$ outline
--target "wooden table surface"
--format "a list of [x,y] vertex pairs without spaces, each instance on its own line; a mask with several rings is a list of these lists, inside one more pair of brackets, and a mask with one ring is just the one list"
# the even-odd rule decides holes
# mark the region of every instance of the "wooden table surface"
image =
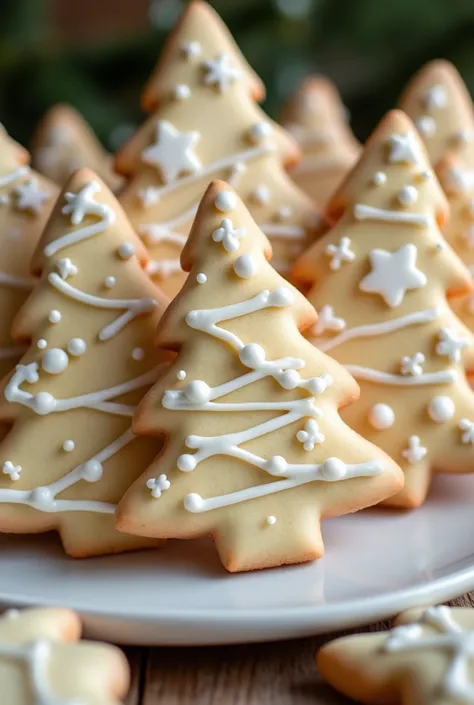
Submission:
[[[319,647],[328,640],[342,633],[304,639],[273,643],[218,647],[126,649],[132,667],[133,683],[126,705],[349,705],[352,701],[339,695],[322,682],[316,670],[314,657]],[[474,592],[451,601],[449,604],[474,606]],[[369,626],[365,630],[386,628],[388,623],[380,623]]]

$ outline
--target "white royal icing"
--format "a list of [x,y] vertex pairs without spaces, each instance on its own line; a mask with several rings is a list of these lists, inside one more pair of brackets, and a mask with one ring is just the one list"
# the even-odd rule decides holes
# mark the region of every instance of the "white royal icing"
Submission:
[[[236,350],[242,364],[251,370],[236,378],[212,388],[203,380],[193,380],[182,389],[165,391],[161,402],[168,410],[229,412],[266,410],[284,412],[278,416],[245,430],[214,437],[188,436],[185,441],[186,446],[197,452],[182,454],[176,462],[182,472],[192,472],[203,460],[216,455],[227,455],[241,460],[281,479],[228,494],[205,499],[193,492],[184,498],[184,507],[191,512],[202,512],[263,496],[315,481],[337,481],[353,477],[372,476],[383,471],[382,465],[374,461],[349,465],[337,458],[329,458],[320,464],[289,463],[279,455],[266,459],[241,447],[244,443],[277,430],[304,418],[315,419],[322,415],[315,403],[314,395],[293,400],[271,401],[218,402],[219,399],[260,379],[271,377],[284,389],[302,389],[312,395],[322,394],[333,381],[327,375],[305,379],[297,372],[306,366],[304,360],[296,358],[284,358],[272,361],[266,360],[265,350],[257,343],[246,344],[232,331],[219,327],[218,323],[271,307],[281,308],[292,304],[292,291],[283,286],[272,291],[265,290],[248,300],[215,309],[195,310],[188,313],[185,320],[191,328],[202,331],[225,342]],[[316,429],[311,425],[302,443],[317,443]]]
[[348,237],[342,237],[337,245],[332,243],[328,244],[325,250],[325,254],[331,258],[329,265],[332,271],[336,271],[340,269],[342,263],[355,261],[355,253],[350,249],[351,241]]
[[165,184],[172,182],[183,173],[193,173],[200,170],[202,165],[194,150],[200,138],[200,133],[195,131],[191,132],[181,132],[169,122],[164,120],[156,120],[156,142],[142,150],[141,158],[144,162],[158,168]]
[[48,315],[48,319],[50,323],[57,323],[61,321],[62,317],[61,313],[58,309],[54,309],[50,311]]
[[417,225],[421,227],[428,227],[434,224],[434,220],[431,214],[408,212],[397,211],[379,208],[359,203],[356,203],[353,209],[353,213],[356,220],[361,221],[379,221],[383,222],[404,224],[411,225],[409,224]]
[[459,421],[458,426],[463,432],[461,438],[461,442],[464,444],[469,444],[474,445],[474,422],[468,419],[464,418]]
[[317,320],[311,329],[311,333],[316,336],[321,335],[327,331],[341,331],[345,329],[346,325],[345,320],[334,315],[334,310],[332,306],[328,305],[324,305],[319,312]]
[[250,253],[247,253],[240,256],[234,261],[233,266],[234,272],[241,278],[246,279],[250,278],[256,274],[258,270],[257,262],[254,255]]
[[403,134],[394,134],[389,137],[389,162],[394,163],[398,163],[403,162],[411,164],[417,164],[423,161],[419,140],[413,131],[409,131]]
[[447,91],[445,87],[441,84],[435,84],[426,91],[423,99],[426,107],[431,110],[436,109],[441,109],[446,107],[448,98]]
[[233,66],[229,54],[225,52],[221,52],[215,59],[210,59],[203,62],[205,73],[203,79],[204,84],[212,87],[216,87],[220,93],[224,93],[233,83],[238,82],[241,77],[241,71]]
[[[443,605],[426,608],[418,621],[393,628],[389,633],[384,643],[383,648],[385,652],[391,653],[414,654],[418,652],[436,652],[440,650],[448,656],[448,663],[444,672],[438,670],[437,675],[441,676],[441,685],[436,689],[441,701],[447,701],[448,697],[461,705],[468,705],[474,701],[474,684],[470,679],[470,665],[472,661],[474,638],[474,630],[466,630],[454,620],[451,610],[448,606]],[[434,632],[426,634],[422,626],[430,627]]]
[[388,306],[392,308],[401,304],[407,291],[419,288],[426,285],[427,279],[425,274],[416,268],[417,247],[413,244],[406,244],[394,252],[378,249],[372,250],[369,255],[372,271],[359,282],[359,288],[366,293],[376,293],[380,295]]
[[453,417],[455,412],[455,406],[453,400],[449,397],[440,395],[433,398],[428,405],[428,414],[433,421],[437,423],[444,423]]
[[427,454],[427,448],[421,445],[421,440],[419,436],[413,435],[408,438],[408,447],[402,451],[402,456],[406,459],[409,464],[415,464],[423,459]]
[[382,403],[377,403],[370,408],[368,416],[368,420],[372,427],[378,430],[382,430],[390,428],[395,423],[395,414],[393,410],[389,405]]
[[454,331],[448,328],[441,328],[438,333],[438,342],[436,346],[436,353],[440,356],[447,356],[452,363],[460,363],[462,355],[462,350],[470,346],[469,341],[461,337]]
[[231,219],[226,217],[221,222],[219,226],[211,235],[215,243],[221,243],[227,252],[234,252],[239,249],[240,244],[239,241],[246,233],[245,228],[241,227],[235,228]]
[[32,178],[20,184],[14,189],[17,197],[16,205],[17,209],[29,211],[35,214],[39,214],[40,213],[45,202],[51,199],[52,194],[48,191],[42,189],[37,178]]
[[406,356],[402,357],[401,364],[401,375],[409,375],[417,377],[423,374],[423,365],[425,362],[425,358],[424,354],[420,352],[416,352],[413,356]]
[[145,486],[151,490],[151,495],[155,500],[161,497],[163,492],[167,490],[172,485],[165,474],[161,474],[158,478],[152,478],[148,479]]

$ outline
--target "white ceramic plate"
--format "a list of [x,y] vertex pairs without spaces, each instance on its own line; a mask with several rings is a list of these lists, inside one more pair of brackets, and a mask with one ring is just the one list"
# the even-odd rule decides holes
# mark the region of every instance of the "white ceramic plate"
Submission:
[[186,645],[246,642],[297,637],[362,624],[389,616],[410,606],[445,600],[474,588],[474,477],[441,477],[436,480],[428,502],[418,511],[400,513],[384,510],[370,510],[353,516],[329,520],[322,526],[327,556],[314,564],[230,576],[221,567],[209,542],[171,542],[164,550],[77,561],[65,558],[55,537],[31,537],[3,536],[0,540],[0,606],[57,605],[73,607],[83,615],[88,635],[121,643]]

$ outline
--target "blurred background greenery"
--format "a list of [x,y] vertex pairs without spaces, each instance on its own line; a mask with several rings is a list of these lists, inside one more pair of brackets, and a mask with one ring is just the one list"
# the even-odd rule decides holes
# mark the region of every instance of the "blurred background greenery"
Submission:
[[[281,104],[302,77],[313,72],[325,73],[337,83],[352,116],[352,124],[359,138],[364,139],[382,114],[394,104],[402,87],[415,70],[431,58],[444,57],[454,61],[470,88],[474,90],[474,0],[211,0],[210,4],[221,14],[247,58],[265,81],[268,93],[265,109],[276,117]],[[139,105],[141,87],[155,63],[165,38],[185,4],[185,0],[0,0],[2,11],[0,27],[0,119],[12,135],[23,143],[27,143],[37,120],[54,102],[69,102],[80,110],[109,149],[115,149],[142,118]]]

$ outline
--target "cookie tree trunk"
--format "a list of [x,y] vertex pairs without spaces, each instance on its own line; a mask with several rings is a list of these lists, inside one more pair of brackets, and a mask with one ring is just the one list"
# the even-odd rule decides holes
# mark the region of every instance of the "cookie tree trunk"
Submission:
[[446,220],[448,209],[446,200],[411,121],[401,111],[394,111],[384,118],[370,139],[359,162],[329,204],[328,213],[338,224],[297,261],[294,278],[313,286],[308,296],[319,313],[319,320],[307,334],[312,343],[345,365],[361,385],[360,401],[343,411],[343,418],[358,432],[381,447],[403,466],[406,479],[402,493],[387,500],[389,504],[406,507],[419,506],[425,499],[433,472],[474,472],[474,396],[465,377],[464,368],[474,368],[474,338],[450,308],[447,297],[468,293],[472,288],[470,274],[442,236],[440,227]]
[[19,365],[4,379],[0,417],[12,427],[0,446],[0,530],[7,532],[27,533],[58,529],[67,552],[77,557],[135,548],[148,542],[116,532],[114,525],[114,507],[132,481],[148,466],[160,444],[150,439],[135,439],[130,427],[134,408],[163,366],[163,355],[156,354],[152,345],[157,323],[167,299],[143,272],[147,254],[110,191],[90,170],[82,169],[72,177],[59,198],[33,260],[33,270],[42,277],[14,321],[13,338],[30,343]]
[[147,270],[171,297],[182,287],[185,277],[179,262],[180,252],[185,243],[204,190],[212,178],[222,178],[233,185],[273,244],[275,267],[286,273],[298,254],[310,243],[318,220],[312,203],[286,175],[284,167],[298,161],[299,155],[296,143],[284,130],[269,119],[255,102],[264,96],[264,87],[247,64],[218,16],[204,3],[196,1],[188,5],[166,45],[157,67],[145,89],[144,105],[152,114],[118,154],[116,164],[118,170],[132,179],[121,195],[120,200],[133,225],[148,247],[152,259]]
[[401,474],[394,462],[347,427],[336,412],[339,406],[349,404],[357,397],[357,384],[340,366],[312,347],[299,332],[314,322],[314,308],[267,263],[271,246],[233,190],[222,182],[213,182],[204,196],[182,258],[184,270],[191,272],[183,289],[165,313],[158,331],[158,346],[179,351],[175,363],[146,396],[135,417],[134,428],[139,435],[168,435],[164,452],[128,492],[118,508],[118,527],[126,531],[159,537],[189,538],[213,534],[223,565],[232,572],[306,561],[323,555],[320,522],[323,517],[355,511],[376,502],[400,489]]

